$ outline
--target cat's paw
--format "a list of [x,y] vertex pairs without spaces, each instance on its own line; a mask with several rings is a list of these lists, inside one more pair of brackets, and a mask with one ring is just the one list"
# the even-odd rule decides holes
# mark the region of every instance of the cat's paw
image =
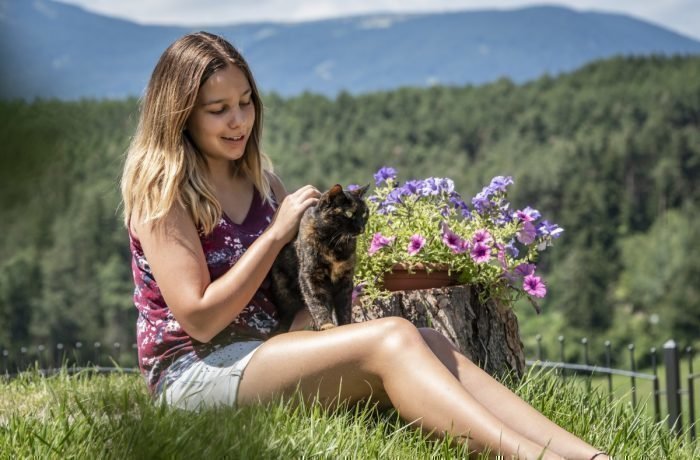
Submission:
[[335,325],[331,323],[325,323],[318,329],[321,331],[327,330],[335,327]]

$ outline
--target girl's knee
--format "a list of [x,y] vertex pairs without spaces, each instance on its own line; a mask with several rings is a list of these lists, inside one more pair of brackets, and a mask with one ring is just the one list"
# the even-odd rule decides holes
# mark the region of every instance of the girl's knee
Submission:
[[425,343],[419,330],[409,321],[400,317],[388,317],[377,320],[377,325],[378,343],[380,350],[391,355],[395,355],[409,350],[416,346],[425,346]]

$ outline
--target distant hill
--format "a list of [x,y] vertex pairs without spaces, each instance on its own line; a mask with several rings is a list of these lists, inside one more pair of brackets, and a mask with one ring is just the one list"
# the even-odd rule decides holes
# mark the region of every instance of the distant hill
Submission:
[[147,26],[91,13],[77,7],[45,0],[0,0],[0,98],[55,97],[69,99],[85,97],[116,98],[141,94],[156,60],[168,44],[186,32],[203,29],[222,34],[240,47],[251,65],[262,89],[288,95],[309,91],[332,95],[344,90],[354,93],[390,89],[402,86],[426,86],[434,84],[478,84],[506,77],[516,82],[528,81],[545,73],[554,74],[572,70],[590,61],[615,55],[678,54],[700,54],[700,42],[652,24],[624,15],[576,11],[564,8],[546,6],[504,11],[500,10],[431,14],[379,14],[291,24],[265,23],[195,28]]

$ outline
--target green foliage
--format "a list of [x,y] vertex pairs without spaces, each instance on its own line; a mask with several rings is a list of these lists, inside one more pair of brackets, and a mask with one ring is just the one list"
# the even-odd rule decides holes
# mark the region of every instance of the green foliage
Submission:
[[[593,63],[575,72],[516,85],[505,79],[484,86],[411,88],[355,96],[344,93],[333,99],[309,93],[286,99],[272,93],[265,96],[265,147],[290,191],[308,182],[324,189],[336,183],[370,184],[373,172],[383,165],[395,166],[405,178],[450,177],[463,196],[474,196],[494,175],[509,175],[516,180],[508,195],[515,209],[532,205],[566,231],[537,268],[548,282],[548,296],[542,305],[544,312],[557,312],[571,330],[606,332],[635,340],[650,329],[647,321],[624,333],[629,315],[660,315],[654,339],[672,335],[680,341],[697,336],[700,306],[697,284],[700,262],[696,249],[700,192],[700,57],[618,58]],[[118,212],[121,163],[137,118],[137,101],[0,102],[0,210],[0,342],[18,346],[32,335],[48,342],[99,339],[129,343],[134,340],[134,317],[127,237]]]

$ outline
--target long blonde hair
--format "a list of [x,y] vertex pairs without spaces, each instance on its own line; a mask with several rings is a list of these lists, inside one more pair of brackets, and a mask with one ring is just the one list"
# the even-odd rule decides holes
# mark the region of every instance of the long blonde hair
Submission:
[[157,227],[176,203],[188,211],[197,228],[205,234],[210,234],[222,216],[222,208],[206,178],[207,165],[204,157],[185,133],[185,126],[194,106],[200,88],[214,72],[231,64],[237,66],[247,78],[250,85],[255,112],[254,125],[243,156],[231,164],[235,172],[242,174],[252,181],[265,200],[271,200],[271,191],[268,173],[273,170],[270,161],[260,148],[262,132],[263,112],[262,102],[252,74],[245,60],[233,46],[223,38],[206,32],[184,35],[168,47],[160,58],[152,74],[142,101],[138,126],[127,153],[121,184],[126,226],[135,215],[144,222],[153,221]]

